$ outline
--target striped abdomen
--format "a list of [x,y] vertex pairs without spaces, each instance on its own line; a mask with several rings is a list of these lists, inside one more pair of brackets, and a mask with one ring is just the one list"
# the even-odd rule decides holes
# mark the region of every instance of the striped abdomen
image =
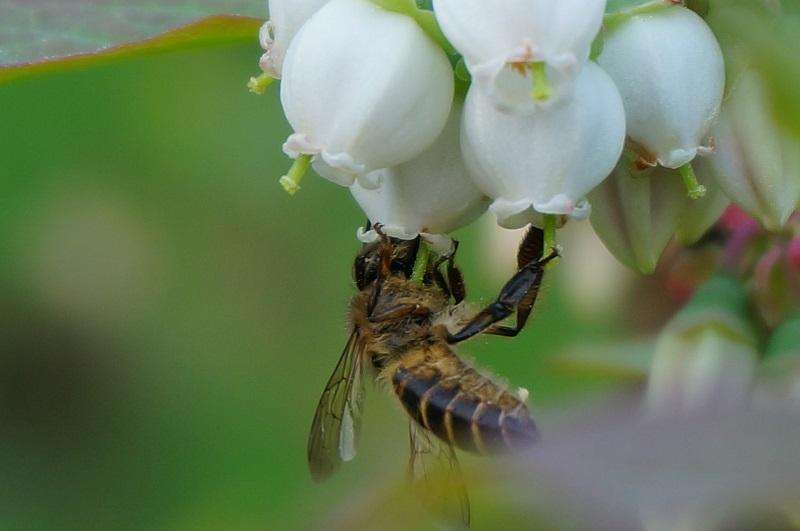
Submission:
[[424,352],[418,352],[408,355],[409,359],[401,362],[392,375],[392,381],[395,391],[408,414],[422,426],[443,440],[463,450],[482,453],[496,453],[523,449],[535,443],[538,437],[537,430],[526,406],[518,397],[500,387],[489,378],[480,374],[461,360],[445,345],[437,345]]

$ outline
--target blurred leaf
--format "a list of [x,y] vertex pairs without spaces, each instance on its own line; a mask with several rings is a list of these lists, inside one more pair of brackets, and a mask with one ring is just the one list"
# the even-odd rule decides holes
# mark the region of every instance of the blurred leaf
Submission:
[[779,7],[749,0],[715,0],[711,5],[709,21],[725,51],[729,72],[729,84],[735,81],[743,68],[754,67],[764,76],[771,93],[775,118],[793,135],[800,136],[800,99],[797,94],[800,83],[800,65],[796,58],[796,52],[789,43],[797,42],[800,31],[800,2],[795,0],[783,2]]
[[615,343],[587,345],[578,345],[551,359],[552,367],[561,371],[599,376],[611,376],[635,380],[644,380],[648,375],[654,352],[654,343],[649,341]]
[[256,42],[259,20],[247,16],[264,16],[263,3],[255,0],[174,0],[166,4],[154,3],[122,3],[105,0],[94,1],[86,0],[57,1],[53,0],[0,0],[0,83],[36,73],[50,72],[108,62],[126,57],[186,48],[249,40]]

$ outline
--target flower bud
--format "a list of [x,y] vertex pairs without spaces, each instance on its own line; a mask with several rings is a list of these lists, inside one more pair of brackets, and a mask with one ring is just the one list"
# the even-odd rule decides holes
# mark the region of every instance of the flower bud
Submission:
[[756,71],[748,70],[738,80],[725,104],[720,120],[714,130],[717,147],[716,152],[710,157],[714,176],[725,193],[751,215],[760,221],[768,230],[775,231],[782,227],[796,207],[800,196],[800,142],[781,130],[773,117],[771,105],[762,80]]
[[610,27],[606,33],[603,51],[597,61],[611,76],[621,92],[626,110],[628,135],[646,151],[645,158],[670,168],[678,168],[692,161],[698,153],[707,152],[708,132],[719,111],[725,83],[724,61],[720,47],[710,29],[700,17],[686,8],[673,5],[647,14],[631,16]]
[[313,157],[313,166],[318,173],[336,183],[349,186],[359,176],[408,161],[430,146],[442,131],[450,112],[454,88],[452,68],[442,49],[408,16],[385,10],[366,0],[331,0],[306,23],[292,41],[284,61],[281,99],[286,116],[295,131],[284,144],[284,150],[291,158]]
[[509,114],[499,111],[485,94],[473,85],[468,92],[462,129],[462,150],[473,180],[482,191],[494,200],[490,208],[502,227],[518,228],[536,220],[537,214],[560,214],[580,218],[588,217],[591,208],[584,197],[612,171],[622,151],[625,134],[624,112],[619,94],[611,79],[596,65],[590,62],[585,67],[576,82],[574,97],[530,115]]
[[795,316],[776,329],[769,341],[766,352],[765,358],[758,370],[758,379],[753,394],[753,402],[756,407],[766,407],[781,405],[800,409],[800,316]]
[[[468,179],[460,148],[459,131],[463,104],[454,103],[452,113],[444,130],[435,143],[419,156],[406,163],[391,168],[377,171],[382,175],[372,177],[382,183],[377,189],[367,189],[356,182],[350,189],[352,194],[373,224],[381,222],[383,231],[390,236],[406,240],[415,238],[420,234],[429,239],[439,237],[468,224],[485,212],[489,201]],[[378,235],[372,230],[365,233],[360,232],[359,238],[366,242],[374,241]]]
[[698,200],[689,199],[677,171],[661,167],[655,167],[638,170],[633,165],[633,155],[626,152],[609,178],[588,195],[592,206],[591,222],[595,231],[610,252],[622,263],[644,274],[654,273],[662,253],[673,236],[677,235],[682,243],[689,244],[700,238],[719,218],[727,205],[727,198],[701,173],[698,178],[702,184],[709,183],[710,193]]
[[571,92],[573,83],[589,56],[591,44],[601,27],[606,0],[434,0],[435,13],[441,29],[450,41],[463,56],[475,83],[492,102],[505,110],[532,111],[541,103],[555,100]]
[[650,274],[654,272],[661,254],[674,234],[684,205],[685,194],[680,181],[668,169],[652,168],[642,171],[635,170],[629,158],[623,157],[609,178],[588,195],[593,207],[591,217],[592,226],[609,251],[622,263],[645,274]]
[[265,52],[261,59],[260,64],[263,71],[272,77],[277,79],[281,77],[282,66],[285,54],[294,36],[306,21],[330,0],[267,0],[270,19],[262,27],[259,34],[260,43]]
[[732,277],[714,277],[700,288],[690,303],[674,317],[659,336],[648,385],[646,401],[648,409],[652,414],[693,414],[703,411],[731,410],[742,407],[748,402],[758,357],[755,335],[746,319],[747,297],[743,286]]

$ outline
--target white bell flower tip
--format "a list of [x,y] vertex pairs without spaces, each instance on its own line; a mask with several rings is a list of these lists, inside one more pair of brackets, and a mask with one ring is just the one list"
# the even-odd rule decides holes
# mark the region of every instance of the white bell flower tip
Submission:
[[[451,237],[444,234],[434,234],[423,232],[409,232],[404,227],[390,226],[382,226],[381,229],[386,236],[402,240],[409,241],[419,237],[430,246],[433,251],[441,256],[447,256],[453,252],[455,245]],[[366,230],[361,226],[357,231],[357,239],[361,242],[367,244],[377,242],[381,238],[374,229]]]
[[283,150],[286,155],[294,159],[302,155],[309,155],[313,156],[312,167],[320,176],[342,186],[349,187],[357,180],[367,189],[377,188],[380,184],[380,172],[367,172],[365,165],[357,162],[352,156],[346,153],[331,153],[309,139],[307,135],[301,134],[292,134],[283,145]]
[[259,61],[259,65],[263,72],[276,79],[280,79],[280,76],[282,64],[283,52],[277,49],[274,38],[274,27],[272,21],[268,19],[261,27],[259,31],[259,41],[262,48],[265,52],[261,57]]
[[265,52],[261,57],[259,61],[259,66],[262,71],[272,77],[276,79],[280,78],[279,72],[275,68],[273,60],[269,52]]
[[666,168],[677,169],[691,162],[698,154],[698,148],[691,148],[689,149],[677,149],[670,151],[664,158],[658,158],[658,163]]
[[[468,68],[476,84],[493,102],[498,109],[505,112],[531,113],[541,108],[546,108],[570,97],[574,87],[574,79],[579,69],[574,55],[566,54],[570,57],[561,58],[562,66],[557,68],[550,63],[536,60],[528,62],[512,62],[501,58],[474,66]],[[539,62],[544,63],[544,75],[537,82],[530,64]]]
[[[499,109],[517,112],[530,112],[570,93],[570,86],[589,56],[591,44],[601,27],[606,0],[507,0],[486,2],[482,0],[434,0],[433,7],[442,31],[462,55],[473,77],[486,95],[495,102]],[[544,65],[543,69],[534,75],[531,65]]]
[[496,218],[498,225],[507,229],[519,229],[531,224],[538,226],[542,226],[544,214],[564,215],[576,220],[583,220],[589,217],[591,213],[591,206],[586,199],[575,201],[562,194],[545,203],[535,203],[528,199],[513,201],[500,198],[492,202],[488,209]]
[[273,25],[271,20],[267,20],[261,27],[259,31],[259,42],[261,46],[265,51],[269,50],[274,41],[272,34],[273,32]]

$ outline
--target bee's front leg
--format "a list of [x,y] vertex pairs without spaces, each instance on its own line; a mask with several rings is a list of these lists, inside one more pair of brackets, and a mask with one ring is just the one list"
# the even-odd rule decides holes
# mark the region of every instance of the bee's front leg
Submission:
[[[478,314],[460,330],[454,334],[447,334],[446,338],[449,343],[458,343],[483,332],[495,335],[514,337],[524,328],[537,298],[546,265],[558,256],[558,252],[554,250],[550,255],[542,259],[543,244],[542,231],[532,226],[521,245],[517,258],[521,268],[503,287],[497,299]],[[517,311],[517,326],[511,327],[496,324]]]

